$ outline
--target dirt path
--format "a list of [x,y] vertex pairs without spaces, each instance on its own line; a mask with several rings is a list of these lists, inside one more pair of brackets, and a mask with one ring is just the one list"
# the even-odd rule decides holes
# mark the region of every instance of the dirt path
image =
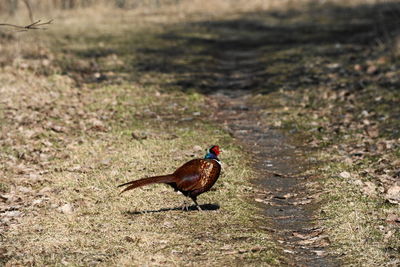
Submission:
[[214,100],[220,103],[216,118],[225,125],[233,135],[251,155],[256,169],[259,175],[257,185],[261,190],[260,195],[256,198],[256,202],[261,202],[267,220],[267,224],[277,241],[282,246],[284,251],[290,259],[291,265],[300,266],[337,266],[336,261],[327,254],[326,247],[330,244],[327,236],[323,234],[323,229],[315,225],[314,214],[316,209],[315,200],[315,195],[307,189],[308,177],[300,174],[307,168],[307,164],[304,160],[303,149],[290,144],[290,140],[281,132],[273,129],[263,123],[260,117],[259,109],[250,103],[245,88],[252,83],[252,73],[246,73],[244,66],[249,67],[249,62],[253,62],[257,65],[257,54],[250,51],[229,51],[223,51],[219,59],[220,65],[224,78],[219,80],[222,89],[212,95]]
[[313,195],[307,188],[307,177],[300,175],[306,164],[303,159],[301,150],[290,144],[288,139],[283,133],[269,128],[260,122],[256,108],[251,108],[246,102],[246,97],[241,97],[233,99],[223,94],[214,96],[223,104],[218,114],[219,118],[223,119],[237,140],[250,152],[254,162],[254,166],[259,175],[257,186],[262,190],[255,200],[262,203],[261,206],[267,219],[267,225],[289,258],[292,264],[298,266],[336,266],[334,260],[327,255],[326,248],[329,243],[328,237],[323,234],[323,229],[315,225],[314,212],[316,208]]

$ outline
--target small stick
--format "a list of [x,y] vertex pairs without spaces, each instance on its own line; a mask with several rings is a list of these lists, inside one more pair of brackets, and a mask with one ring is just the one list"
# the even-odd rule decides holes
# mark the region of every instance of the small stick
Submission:
[[40,26],[47,25],[48,25],[52,23],[53,19],[50,20],[46,22],[42,22],[41,24],[41,20],[39,20],[30,24],[25,26],[21,26],[13,24],[4,23],[0,23],[0,26],[4,26],[11,27],[18,29],[21,31],[36,30],[44,30],[48,28],[43,28]]

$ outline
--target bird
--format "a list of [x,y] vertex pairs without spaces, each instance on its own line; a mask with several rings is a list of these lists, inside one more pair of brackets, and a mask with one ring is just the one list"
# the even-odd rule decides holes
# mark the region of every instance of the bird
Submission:
[[[202,210],[197,201],[197,196],[210,190],[213,185],[215,184],[219,177],[221,172],[221,163],[218,157],[221,151],[219,145],[213,145],[206,151],[206,155],[202,158],[193,159],[187,162],[177,169],[171,174],[150,177],[132,181],[119,185],[118,187],[126,186],[120,194],[138,187],[158,183],[162,183],[170,185],[175,191],[179,191],[185,196],[191,198],[195,204],[196,208],[200,211]],[[186,203],[182,209],[188,210]]]

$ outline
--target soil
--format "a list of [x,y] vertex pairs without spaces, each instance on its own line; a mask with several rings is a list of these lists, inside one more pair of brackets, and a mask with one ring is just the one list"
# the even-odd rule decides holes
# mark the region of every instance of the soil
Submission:
[[250,154],[253,160],[255,168],[258,174],[258,178],[255,182],[260,191],[255,201],[263,203],[259,206],[262,208],[267,221],[267,227],[272,233],[287,255],[290,265],[297,266],[338,266],[337,261],[327,253],[329,238],[323,233],[323,229],[318,226],[315,220],[317,207],[313,193],[308,188],[309,177],[302,175],[308,164],[304,159],[303,155],[305,151],[301,148],[291,144],[291,140],[282,132],[262,124],[259,115],[257,108],[248,104],[245,96],[233,98],[223,94],[217,94],[212,96],[222,104],[217,117],[226,124],[232,134]]
[[[309,164],[305,160],[304,154],[307,150],[303,147],[296,146],[284,132],[272,128],[262,122],[259,108],[250,102],[245,90],[235,90],[233,95],[231,90],[220,90],[211,96],[213,100],[219,103],[219,109],[215,116],[220,123],[224,123],[227,129],[250,154],[259,177],[255,182],[260,191],[256,201],[262,202],[261,207],[267,220],[267,227],[273,234],[287,256],[289,265],[296,266],[338,266],[337,260],[329,255],[326,250],[329,245],[329,239],[323,232],[322,228],[317,226],[315,219],[315,214],[317,206],[315,197],[307,185],[310,181],[309,177],[302,175]],[[240,57],[240,59],[233,57],[231,51],[227,52],[231,54],[230,59],[237,63],[232,65],[232,71],[238,71],[241,60],[248,62],[246,58]],[[243,80],[240,84],[249,84],[249,81]],[[234,84],[234,82],[227,80],[225,84]]]

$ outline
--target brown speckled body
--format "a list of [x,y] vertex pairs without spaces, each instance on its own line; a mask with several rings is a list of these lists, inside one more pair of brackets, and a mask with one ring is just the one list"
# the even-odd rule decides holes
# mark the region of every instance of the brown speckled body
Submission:
[[209,190],[215,183],[219,177],[221,169],[221,165],[215,160],[211,159],[193,159],[183,165],[174,172],[172,176],[179,177],[175,182],[169,183],[174,189],[183,193],[184,195],[195,199],[198,195]]

